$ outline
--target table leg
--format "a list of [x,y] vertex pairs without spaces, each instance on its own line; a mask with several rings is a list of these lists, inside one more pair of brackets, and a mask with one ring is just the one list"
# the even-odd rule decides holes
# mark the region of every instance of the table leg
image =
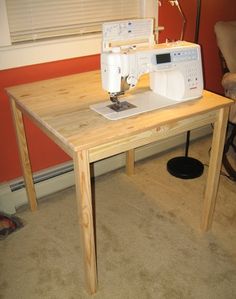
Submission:
[[201,228],[204,232],[211,228],[215,206],[216,201],[216,197],[218,189],[219,179],[221,167],[224,144],[228,118],[228,113],[229,109],[228,108],[223,108],[219,111],[217,120],[214,124],[214,129],[211,149],[211,153],[206,186],[205,193],[203,208],[202,219],[201,224]]
[[126,151],[126,174],[129,176],[133,175],[134,173],[135,155],[135,150],[133,149]]
[[88,289],[89,293],[94,294],[97,289],[97,271],[96,258],[95,237],[94,232],[93,211],[91,191],[90,167],[89,160],[88,151],[83,150],[75,154],[74,160],[75,174],[76,196],[78,207],[83,247],[84,262],[86,282]]
[[28,200],[31,210],[34,211],[37,209],[37,203],[35,190],[33,180],[31,167],[28,150],[27,143],[24,126],[22,114],[20,110],[16,107],[15,101],[12,98],[11,101],[12,113],[15,127],[17,140],[18,144],[18,147],[23,174]]

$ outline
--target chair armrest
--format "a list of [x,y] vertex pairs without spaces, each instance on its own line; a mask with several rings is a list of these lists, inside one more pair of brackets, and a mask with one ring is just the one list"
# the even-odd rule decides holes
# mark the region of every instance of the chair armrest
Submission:
[[233,100],[234,100],[234,104],[231,106],[229,116],[229,121],[234,124],[236,124],[236,73],[226,73],[223,77],[222,82],[222,86],[223,86],[225,91],[225,95]]
[[235,94],[236,92],[236,73],[231,73],[230,72],[226,73],[223,77],[222,82],[222,86],[223,86],[225,90],[235,90]]

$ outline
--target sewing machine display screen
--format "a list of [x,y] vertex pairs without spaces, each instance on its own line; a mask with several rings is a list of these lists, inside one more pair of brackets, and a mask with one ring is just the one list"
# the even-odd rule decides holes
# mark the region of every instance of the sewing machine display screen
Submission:
[[171,58],[170,53],[163,53],[165,54],[160,54],[156,55],[156,63],[158,64],[167,63],[171,62]]

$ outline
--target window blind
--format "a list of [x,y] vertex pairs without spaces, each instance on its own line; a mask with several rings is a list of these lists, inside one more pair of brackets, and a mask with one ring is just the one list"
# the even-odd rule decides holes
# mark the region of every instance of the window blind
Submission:
[[53,38],[58,37],[90,34],[100,32],[102,23],[107,21],[127,19],[138,18],[141,16],[141,0],[55,0],[6,0],[8,18],[11,40],[14,43]]

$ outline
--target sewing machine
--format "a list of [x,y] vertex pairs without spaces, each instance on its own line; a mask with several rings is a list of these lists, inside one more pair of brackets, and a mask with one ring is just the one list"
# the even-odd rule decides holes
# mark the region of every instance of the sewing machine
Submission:
[[[92,109],[110,119],[114,120],[145,112],[175,104],[184,101],[195,99],[201,97],[203,89],[203,83],[201,54],[199,45],[181,41],[161,44],[155,44],[151,19],[144,19],[132,21],[122,21],[115,23],[108,23],[105,28],[103,47],[101,55],[101,68],[102,88],[108,92],[111,102],[107,102],[96,104],[91,106]],[[149,78],[150,90],[138,94],[132,95],[129,91],[137,85],[139,79],[142,75],[149,73]],[[132,38],[136,40],[135,44],[131,42]],[[121,44],[118,43],[119,39],[123,39]],[[138,36],[141,42],[137,41]],[[141,26],[138,22],[142,22]]]

